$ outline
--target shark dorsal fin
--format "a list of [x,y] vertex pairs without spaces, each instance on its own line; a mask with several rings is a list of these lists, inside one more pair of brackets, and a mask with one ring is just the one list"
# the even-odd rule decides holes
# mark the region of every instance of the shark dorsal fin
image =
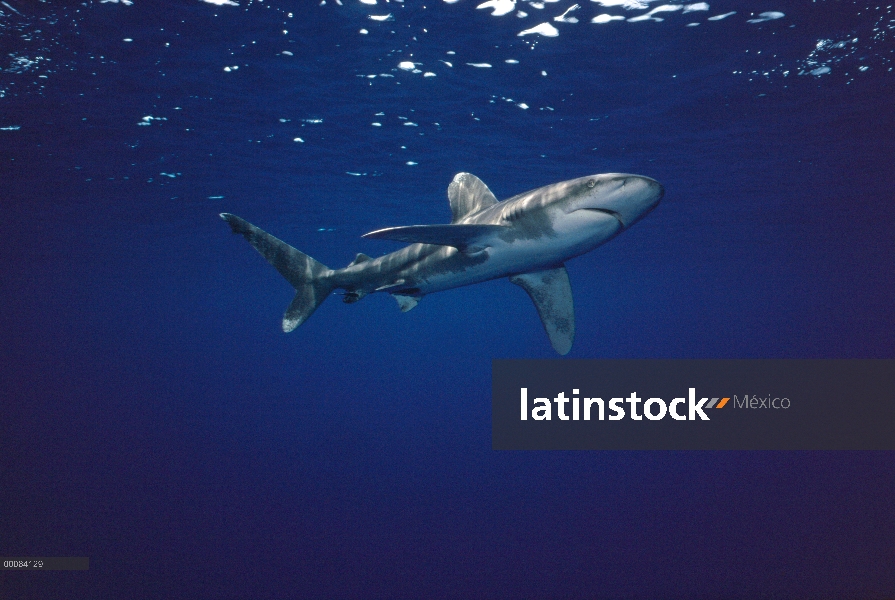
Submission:
[[368,255],[362,253],[358,253],[356,257],[348,266],[349,267],[357,265],[372,260]]
[[552,269],[515,275],[509,278],[511,282],[523,288],[533,301],[553,347],[559,354],[564,355],[570,351],[574,339],[575,329],[573,298],[569,279],[566,268],[562,265]]
[[469,173],[459,173],[454,178],[448,188],[448,196],[452,213],[452,223],[456,223],[467,216],[498,203],[497,199],[484,183],[477,177]]

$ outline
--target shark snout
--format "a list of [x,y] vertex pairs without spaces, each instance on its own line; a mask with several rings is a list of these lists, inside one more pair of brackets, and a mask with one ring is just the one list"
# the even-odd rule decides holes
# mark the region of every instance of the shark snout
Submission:
[[591,191],[575,208],[595,210],[613,215],[624,228],[628,228],[647,214],[657,206],[664,194],[664,187],[653,178],[628,174],[605,174],[587,180],[586,184]]

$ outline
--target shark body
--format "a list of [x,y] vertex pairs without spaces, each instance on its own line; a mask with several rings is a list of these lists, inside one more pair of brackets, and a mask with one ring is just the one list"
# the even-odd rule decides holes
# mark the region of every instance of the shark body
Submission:
[[612,173],[588,176],[542,187],[499,202],[482,181],[467,172],[455,176],[447,191],[453,217],[451,224],[393,227],[364,234],[364,238],[393,240],[410,243],[408,247],[374,259],[360,253],[348,267],[333,270],[248,222],[227,212],[220,215],[235,233],[241,234],[297,291],[283,318],[283,330],[289,332],[305,321],[332,291],[344,289],[344,302],[353,303],[373,292],[391,293],[404,313],[412,308],[427,294],[505,277],[525,290],[533,301],[554,349],[564,356],[571,348],[575,331],[572,292],[564,262],[610,240],[654,209],[665,191],[658,182],[644,176]]

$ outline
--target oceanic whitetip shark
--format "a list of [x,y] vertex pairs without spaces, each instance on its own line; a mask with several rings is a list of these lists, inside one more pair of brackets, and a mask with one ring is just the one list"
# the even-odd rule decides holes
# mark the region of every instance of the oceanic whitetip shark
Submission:
[[419,225],[387,228],[364,234],[364,238],[394,240],[412,244],[402,249],[374,259],[360,253],[347,267],[333,270],[244,220],[227,212],[220,215],[235,233],[241,234],[297,291],[285,313],[281,327],[288,333],[304,322],[334,289],[344,290],[344,302],[352,303],[373,292],[391,293],[403,312],[409,311],[427,294],[504,277],[523,288],[533,301],[554,349],[563,356],[571,349],[575,331],[573,300],[569,278],[563,262],[590,251],[620,234],[656,207],[664,193],[663,187],[653,179],[636,175],[611,173],[583,177],[542,187],[499,202],[481,180],[467,172],[456,175],[447,190],[453,218],[448,225]]

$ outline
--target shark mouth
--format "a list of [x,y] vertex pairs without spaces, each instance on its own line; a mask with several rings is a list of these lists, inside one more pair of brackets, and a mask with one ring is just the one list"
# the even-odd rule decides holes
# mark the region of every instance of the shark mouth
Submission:
[[584,208],[579,210],[585,210],[603,213],[611,216],[617,220],[623,230],[627,228],[619,213],[610,209],[600,208]]

